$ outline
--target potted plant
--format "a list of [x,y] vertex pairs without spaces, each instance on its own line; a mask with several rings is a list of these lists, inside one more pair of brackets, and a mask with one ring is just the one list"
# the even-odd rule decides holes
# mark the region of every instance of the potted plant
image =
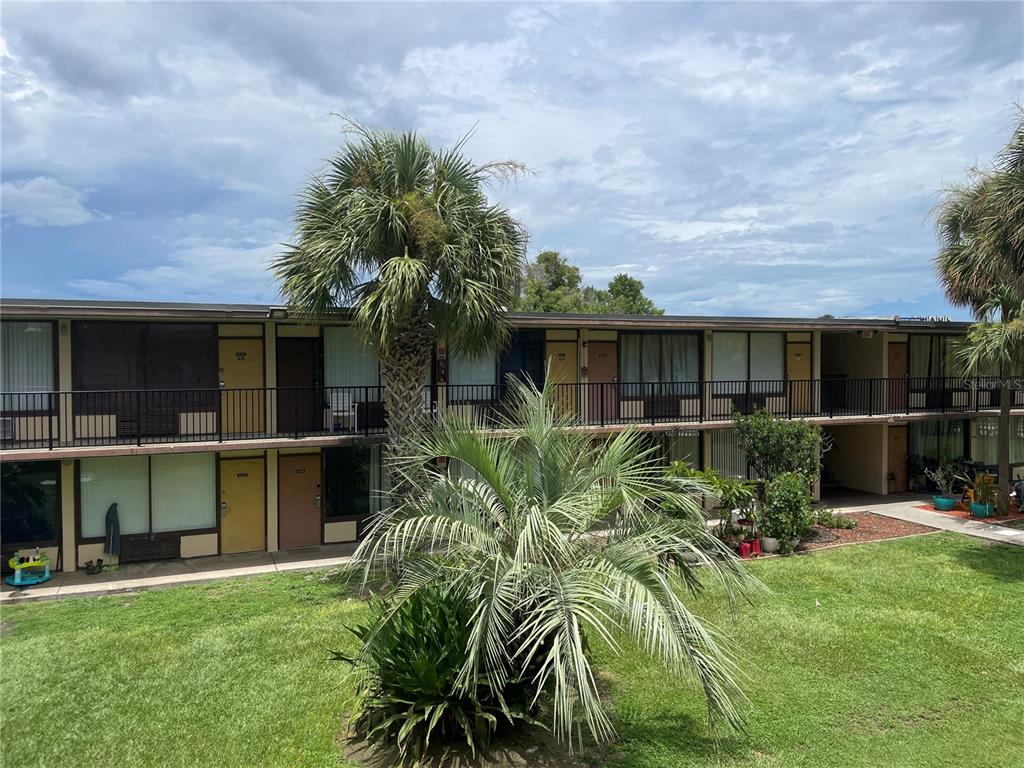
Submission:
[[923,474],[937,486],[940,495],[933,496],[933,506],[938,511],[948,511],[953,510],[957,502],[953,494],[953,487],[958,478],[955,465],[949,462],[943,462],[935,469],[925,469]]
[[972,489],[972,500],[970,504],[970,512],[972,517],[981,518],[987,518],[993,516],[996,497],[996,487],[990,475],[986,473],[976,472],[973,480],[965,477],[960,478]]

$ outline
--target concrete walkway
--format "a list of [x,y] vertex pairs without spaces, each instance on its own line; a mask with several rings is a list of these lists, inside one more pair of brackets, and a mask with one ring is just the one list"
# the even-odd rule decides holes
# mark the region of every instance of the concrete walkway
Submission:
[[41,585],[20,589],[16,589],[4,583],[0,592],[0,604],[7,605],[28,601],[78,596],[94,596],[204,582],[228,578],[290,571],[334,568],[348,563],[355,548],[354,543],[306,547],[301,549],[275,552],[258,552],[121,565],[118,570],[90,576],[82,570],[71,573],[55,572],[52,580]]
[[915,494],[902,494],[887,496],[877,496],[865,494],[861,495],[824,500],[827,505],[844,512],[869,512],[905,521],[922,524],[937,529],[961,533],[974,537],[1010,545],[1024,546],[1024,530],[1001,525],[953,516],[918,508],[920,505],[930,503],[932,497]]

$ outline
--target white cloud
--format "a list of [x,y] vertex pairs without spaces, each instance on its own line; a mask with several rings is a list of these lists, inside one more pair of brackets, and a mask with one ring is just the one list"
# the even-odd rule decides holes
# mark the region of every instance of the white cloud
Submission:
[[0,203],[4,217],[9,217],[20,225],[34,227],[54,226],[59,227],[81,225],[104,217],[85,206],[85,194],[62,184],[52,178],[41,176],[33,178],[0,184]]

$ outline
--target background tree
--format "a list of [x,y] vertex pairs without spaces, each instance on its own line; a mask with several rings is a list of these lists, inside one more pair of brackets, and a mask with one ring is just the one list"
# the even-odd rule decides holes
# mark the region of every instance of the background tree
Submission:
[[1010,419],[1013,397],[1011,377],[1021,374],[1021,362],[1024,358],[1021,306],[1024,295],[1024,111],[1018,110],[1017,122],[1008,144],[997,155],[990,169],[969,169],[966,182],[947,187],[935,213],[936,229],[940,245],[935,265],[947,296],[954,305],[969,307],[978,321],[970,330],[960,352],[968,375],[998,375],[1000,405],[997,453],[1000,507],[1005,509],[1010,491],[1009,450]]
[[560,313],[621,314],[663,314],[664,310],[660,309],[645,295],[643,282],[624,273],[616,275],[605,290],[583,285],[580,270],[555,251],[541,251],[529,265],[522,293],[514,305],[515,309],[526,312]]
[[489,181],[503,181],[524,171],[523,165],[510,161],[477,164],[463,154],[464,139],[449,149],[435,149],[414,132],[390,133],[349,123],[347,140],[300,194],[294,240],[272,265],[290,307],[315,319],[337,308],[350,307],[357,327],[378,355],[387,417],[386,434],[390,454],[398,453],[422,420],[422,392],[435,342],[442,335],[457,350],[479,355],[501,343],[508,333],[503,311],[517,295],[525,265],[525,231],[503,207],[489,203],[483,188]]

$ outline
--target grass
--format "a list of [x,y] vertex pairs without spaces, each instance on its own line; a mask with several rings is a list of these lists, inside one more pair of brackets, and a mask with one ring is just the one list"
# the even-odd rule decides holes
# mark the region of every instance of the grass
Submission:
[[[621,741],[608,752],[608,766],[915,766],[1019,766],[1020,755],[1014,734],[1024,731],[1024,662],[1019,652],[1024,600],[1024,548],[995,547],[950,533],[929,536],[834,549],[811,556],[765,561],[750,566],[773,591],[751,605],[728,606],[714,593],[697,602],[698,611],[735,639],[750,678],[745,687],[751,700],[749,734],[714,739],[709,736],[700,697],[691,681],[675,679],[632,648],[615,658],[606,647],[596,651],[612,696]],[[365,608],[324,574],[280,574],[131,595],[5,607],[0,655],[0,750],[23,766],[116,761],[125,765],[342,766],[337,739],[346,692],[343,666],[327,662],[327,650],[352,645],[345,629]]]

